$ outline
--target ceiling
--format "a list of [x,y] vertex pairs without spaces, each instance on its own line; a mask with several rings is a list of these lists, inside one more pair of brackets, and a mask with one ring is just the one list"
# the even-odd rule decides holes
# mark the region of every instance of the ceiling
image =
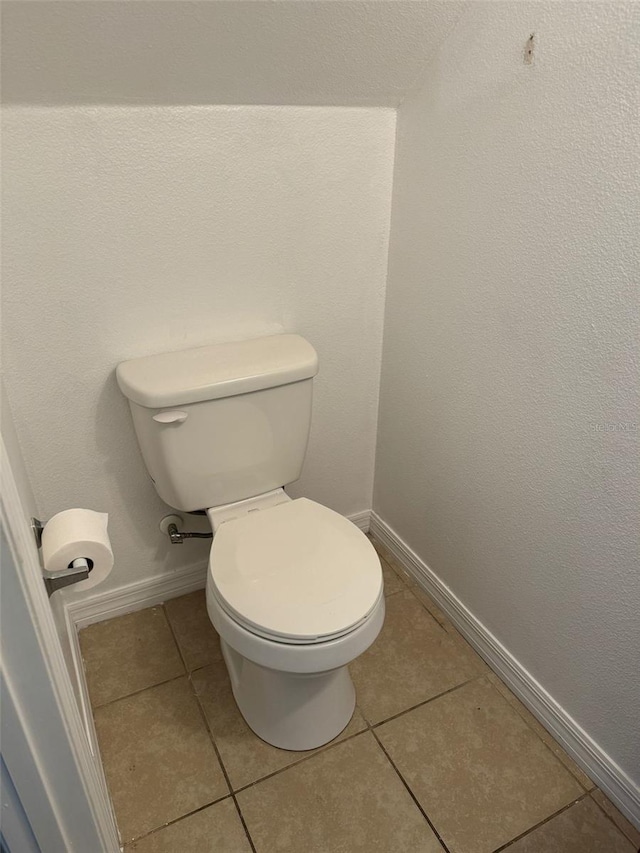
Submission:
[[2,85],[4,103],[50,104],[256,104],[396,106],[418,81],[431,56],[458,20],[466,4],[461,2],[422,0],[158,0],[7,0],[2,3]]

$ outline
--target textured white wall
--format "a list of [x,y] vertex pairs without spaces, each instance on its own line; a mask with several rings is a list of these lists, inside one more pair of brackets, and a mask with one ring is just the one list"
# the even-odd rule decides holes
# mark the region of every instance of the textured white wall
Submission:
[[[374,507],[620,766],[640,784],[640,742],[638,738],[640,611],[637,355],[636,304],[640,265],[640,171],[638,111],[640,4],[474,3],[433,60],[420,95],[406,100],[399,110]],[[533,31],[536,43],[534,65],[523,65],[524,44]],[[626,431],[604,431],[609,423],[637,424]]]
[[[636,732],[638,612],[636,432],[598,430],[602,424],[638,422],[633,400],[630,301],[638,276],[637,44],[638,4],[472,3],[440,51],[433,54],[463,8],[455,3],[3,3],[3,93],[9,101],[44,105],[9,108],[4,116],[4,364],[15,418],[42,517],[77,503],[108,510],[118,564],[106,589],[202,560],[209,544],[193,542],[171,552],[155,526],[166,510],[148,482],[112,369],[121,358],[283,329],[306,333],[321,353],[313,432],[304,478],[295,489],[346,513],[370,506],[395,115],[385,110],[209,107],[188,104],[233,101],[273,103],[396,104],[432,60],[422,90],[400,107],[375,507],[554,696],[637,781],[640,762]],[[104,107],[104,103],[186,103],[168,108]],[[525,40],[536,32],[535,64],[522,64]],[[51,102],[87,105],[52,109]]]
[[0,429],[10,465],[24,512],[25,519],[29,522],[31,517],[38,517],[39,512],[31,485],[28,477],[8,399],[4,382],[0,376]]
[[5,110],[3,150],[4,202],[3,230],[4,366],[7,388],[29,474],[43,518],[76,504],[108,512],[117,565],[103,590],[203,560],[210,546],[204,541],[171,548],[156,528],[167,509],[154,492],[138,452],[127,405],[116,387],[113,371],[118,362],[135,356],[282,330],[300,332],[318,348],[321,368],[316,384],[312,437],[302,479],[292,491],[312,497],[346,514],[369,508],[371,501],[396,113],[384,109],[208,107],[179,108],[15,108]]

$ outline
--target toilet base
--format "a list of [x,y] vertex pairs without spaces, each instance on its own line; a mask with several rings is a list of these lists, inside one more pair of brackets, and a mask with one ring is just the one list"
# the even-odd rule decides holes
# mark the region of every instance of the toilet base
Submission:
[[221,638],[222,653],[229,673],[234,697],[241,713],[250,728],[263,740],[281,749],[300,751],[316,748],[332,740],[348,725],[355,708],[355,689],[346,665],[327,672],[306,673],[286,672],[269,669],[243,657]]

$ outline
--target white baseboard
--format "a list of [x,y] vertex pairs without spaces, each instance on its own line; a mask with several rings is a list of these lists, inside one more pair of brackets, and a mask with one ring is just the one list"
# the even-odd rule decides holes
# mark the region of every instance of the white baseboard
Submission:
[[578,724],[536,680],[514,656],[505,648],[444,583],[375,512],[370,512],[370,530],[391,552],[406,570],[435,601],[469,642],[588,775],[635,825],[640,827],[640,788]]
[[369,531],[371,519],[371,510],[367,510],[355,513],[348,516],[349,520],[357,526],[361,530],[366,533]]
[[70,643],[73,671],[70,675],[72,679],[75,673],[75,681],[78,687],[78,697],[79,707],[92,754],[99,757],[99,750],[84,667],[77,629],[70,611],[68,607],[63,607],[64,619],[64,628]]
[[[96,768],[101,780],[105,793],[109,797],[107,783],[104,771],[104,767],[100,751],[91,704],[86,676],[84,668],[77,626],[74,621],[71,611],[67,604],[62,607],[64,629],[70,642],[73,671],[69,673],[71,679],[78,685],[78,701],[79,709],[91,753],[95,760]],[[123,851],[121,844],[117,849]]]
[[66,604],[67,610],[76,629],[80,629],[90,624],[112,618],[141,609],[159,604],[167,600],[205,587],[206,579],[207,565],[202,563],[170,573],[137,581],[112,591],[98,592],[80,599],[71,599]]

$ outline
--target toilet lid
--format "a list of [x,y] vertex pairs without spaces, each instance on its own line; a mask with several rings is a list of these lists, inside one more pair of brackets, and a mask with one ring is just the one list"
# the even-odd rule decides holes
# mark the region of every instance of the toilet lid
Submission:
[[379,558],[366,536],[348,519],[304,497],[223,523],[214,537],[209,564],[210,580],[221,606],[237,621],[252,632],[281,642],[306,643],[326,641],[349,632],[365,620],[374,608],[382,592],[382,575]]

